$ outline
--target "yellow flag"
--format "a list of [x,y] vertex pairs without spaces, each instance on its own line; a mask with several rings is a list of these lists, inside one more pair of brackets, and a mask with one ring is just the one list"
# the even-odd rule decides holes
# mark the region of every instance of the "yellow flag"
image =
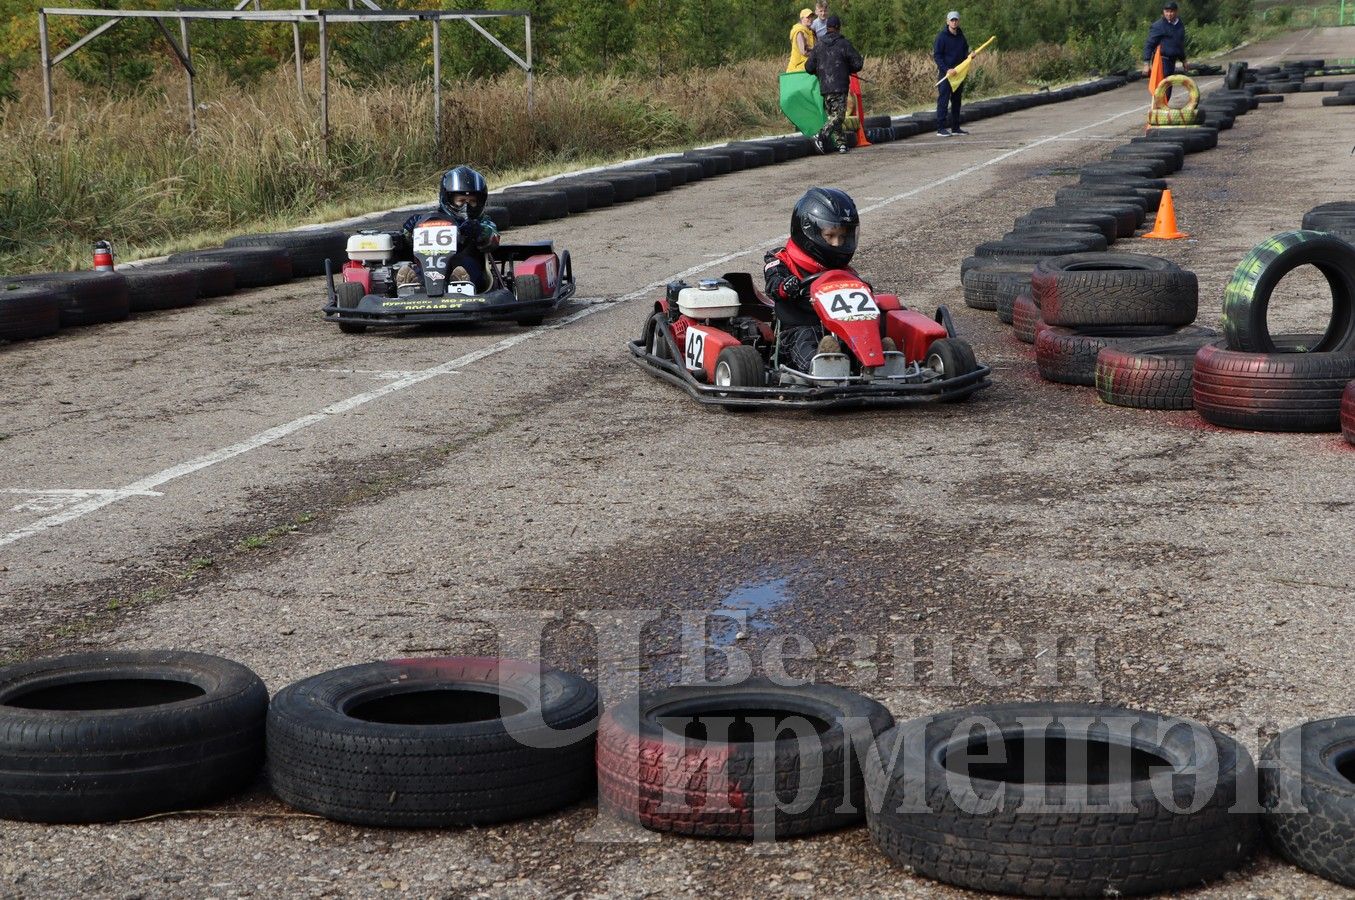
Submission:
[[985,43],[968,55],[964,61],[954,67],[955,75],[945,76],[953,90],[958,89],[965,79],[975,57],[995,42],[997,36],[991,36]]

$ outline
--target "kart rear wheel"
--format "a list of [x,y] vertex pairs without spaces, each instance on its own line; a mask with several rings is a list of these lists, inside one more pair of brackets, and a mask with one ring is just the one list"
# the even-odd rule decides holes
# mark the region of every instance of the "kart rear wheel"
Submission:
[[763,387],[765,382],[763,358],[755,348],[745,345],[726,347],[717,358],[713,381],[716,387]]

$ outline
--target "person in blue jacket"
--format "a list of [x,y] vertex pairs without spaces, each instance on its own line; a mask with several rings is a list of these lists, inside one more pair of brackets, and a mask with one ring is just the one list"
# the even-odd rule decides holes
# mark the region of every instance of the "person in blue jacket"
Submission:
[[[970,49],[960,25],[960,15],[958,11],[952,11],[947,14],[946,27],[941,30],[934,43],[933,54],[941,82],[938,86],[938,96],[936,116],[937,134],[944,137],[969,134],[960,125],[963,84],[953,90],[946,76],[953,74],[955,68],[969,56]],[[947,125],[947,111],[949,107],[949,129]]]
[[1167,0],[1163,6],[1162,17],[1154,22],[1150,28],[1143,52],[1143,73],[1149,74],[1152,60],[1156,50],[1161,47],[1164,77],[1175,73],[1178,60],[1184,70],[1186,62],[1186,36],[1184,23],[1179,19],[1177,0]]

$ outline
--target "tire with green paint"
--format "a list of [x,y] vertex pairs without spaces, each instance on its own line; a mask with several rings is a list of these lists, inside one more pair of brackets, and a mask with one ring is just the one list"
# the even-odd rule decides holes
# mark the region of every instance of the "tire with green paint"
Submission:
[[1147,123],[1151,126],[1186,126],[1198,124],[1198,109],[1191,107],[1186,108],[1160,108],[1150,110]]
[[1268,305],[1275,287],[1284,276],[1300,266],[1313,265],[1324,275],[1332,292],[1332,318],[1321,339],[1309,349],[1314,352],[1355,352],[1355,247],[1328,233],[1310,230],[1296,230],[1275,235],[1254,247],[1238,264],[1226,288],[1223,301],[1224,334],[1229,350],[1272,354],[1277,349],[1267,326]]
[[1184,75],[1175,74],[1164,77],[1153,92],[1153,109],[1162,109],[1167,107],[1169,90],[1179,87],[1187,91],[1188,99],[1185,109],[1193,109],[1199,104],[1200,92],[1193,79]]

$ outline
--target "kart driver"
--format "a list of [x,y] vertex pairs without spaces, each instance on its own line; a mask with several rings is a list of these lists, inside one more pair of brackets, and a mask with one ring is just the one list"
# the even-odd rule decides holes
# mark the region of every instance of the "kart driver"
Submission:
[[[767,294],[773,299],[775,315],[780,324],[781,362],[801,372],[810,373],[815,354],[842,353],[840,341],[833,335],[824,333],[819,317],[811,305],[809,278],[828,269],[849,269],[856,247],[860,220],[854,201],[841,189],[813,187],[797,201],[792,213],[789,239],[783,248],[766,252],[764,259],[764,272]],[[895,351],[893,339],[885,338],[885,351]]]
[[[481,289],[486,288],[485,252],[499,244],[500,238],[496,224],[483,214],[488,194],[486,180],[475,170],[463,164],[446,172],[441,179],[438,209],[432,213],[412,216],[404,223],[402,231],[407,246],[412,252],[414,228],[421,223],[433,219],[447,219],[458,226],[458,252],[449,258],[449,281],[469,281]],[[396,274],[396,285],[422,281],[417,260],[403,265]]]

